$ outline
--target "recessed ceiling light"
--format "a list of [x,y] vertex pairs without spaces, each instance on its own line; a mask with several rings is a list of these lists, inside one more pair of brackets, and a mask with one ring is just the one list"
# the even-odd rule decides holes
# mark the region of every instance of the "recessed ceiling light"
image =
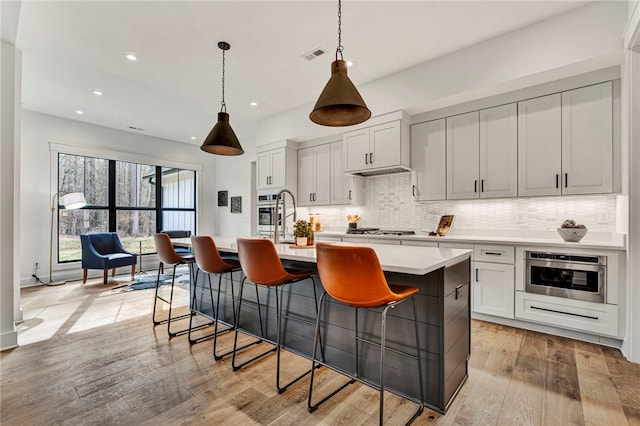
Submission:
[[103,92],[98,90],[94,90],[93,93],[94,95],[98,96],[102,96],[103,94]]
[[253,102],[250,102],[250,106],[253,107],[257,107],[258,105],[259,104],[255,101],[251,101]]
[[350,67],[354,65],[355,64],[351,61],[347,61],[347,66]]
[[76,114],[81,115],[85,113],[81,110],[76,110],[76,112],[75,110]]
[[196,140],[196,137],[193,136],[189,139],[193,140]]
[[134,62],[132,61],[137,61],[137,57],[133,54],[130,53],[126,55],[126,57],[128,60]]

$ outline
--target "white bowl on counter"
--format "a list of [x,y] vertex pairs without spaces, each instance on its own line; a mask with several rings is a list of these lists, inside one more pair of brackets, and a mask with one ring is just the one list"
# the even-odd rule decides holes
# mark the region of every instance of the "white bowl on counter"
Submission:
[[579,242],[586,234],[588,230],[587,228],[557,228],[557,231],[562,238],[566,242]]

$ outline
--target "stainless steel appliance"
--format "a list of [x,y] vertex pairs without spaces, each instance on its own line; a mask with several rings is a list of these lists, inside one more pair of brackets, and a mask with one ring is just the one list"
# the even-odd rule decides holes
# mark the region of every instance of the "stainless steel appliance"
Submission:
[[526,263],[525,292],[543,294],[580,300],[605,303],[606,289],[606,256],[578,255],[526,251]]
[[277,194],[265,194],[261,195],[258,195],[257,204],[257,234],[261,236],[272,236],[275,228],[275,221],[279,220],[279,232],[280,236],[284,236],[284,227],[282,227],[282,212],[285,211],[284,201],[278,206],[278,210],[276,213],[276,202]]

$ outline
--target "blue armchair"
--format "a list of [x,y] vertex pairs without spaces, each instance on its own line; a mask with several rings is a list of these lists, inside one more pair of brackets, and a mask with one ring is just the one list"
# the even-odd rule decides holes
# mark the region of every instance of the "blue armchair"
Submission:
[[132,267],[131,272],[132,280],[135,274],[136,255],[125,250],[115,232],[104,233],[84,234],[80,235],[81,240],[82,252],[83,283],[86,283],[87,277],[88,269],[103,269],[103,284],[107,284],[107,274],[109,269],[112,269],[112,276],[115,275],[115,268],[119,267],[128,266]]

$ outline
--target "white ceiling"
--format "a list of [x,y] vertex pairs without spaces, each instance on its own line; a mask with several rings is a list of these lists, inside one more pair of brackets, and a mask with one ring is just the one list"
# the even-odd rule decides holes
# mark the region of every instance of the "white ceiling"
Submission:
[[[233,127],[245,125],[305,104],[313,104],[328,79],[337,44],[337,1],[72,1],[26,1],[22,3],[16,45],[23,53],[23,105],[25,109],[124,130],[132,126],[144,129],[144,134],[180,141],[200,144],[215,123],[220,108],[222,55],[216,43],[222,39],[232,45],[226,56],[226,103]],[[585,3],[581,1],[368,1],[344,0],[342,7],[342,36],[345,59],[356,63],[348,72],[356,86],[445,54],[568,11]],[[328,53],[310,62],[301,56],[320,46]],[[124,55],[131,52],[139,57],[136,63],[127,62]],[[103,97],[94,96],[93,90],[103,91]],[[251,100],[259,103],[258,107],[250,107]],[[75,110],[85,111],[81,117]]]

